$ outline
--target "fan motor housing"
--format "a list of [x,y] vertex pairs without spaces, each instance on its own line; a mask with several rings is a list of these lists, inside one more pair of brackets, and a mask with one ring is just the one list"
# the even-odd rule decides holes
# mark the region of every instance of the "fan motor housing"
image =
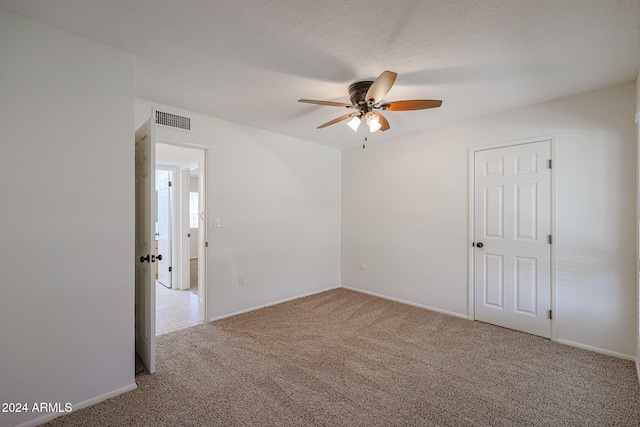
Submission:
[[366,104],[366,100],[365,97],[368,90],[373,83],[373,81],[359,81],[361,82],[356,82],[350,85],[348,89],[349,91],[350,99],[353,105],[359,105]]

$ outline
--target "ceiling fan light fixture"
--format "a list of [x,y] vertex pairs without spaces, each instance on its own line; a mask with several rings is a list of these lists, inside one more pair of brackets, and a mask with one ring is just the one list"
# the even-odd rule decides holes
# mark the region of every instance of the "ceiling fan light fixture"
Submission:
[[369,128],[370,132],[373,133],[379,130],[382,126],[377,115],[372,112],[367,112],[365,116],[366,123]]
[[369,127],[374,122],[372,121],[376,121],[380,120],[378,118],[373,112],[370,111],[365,114],[365,117],[366,123]]
[[347,125],[355,132],[357,132],[357,130],[360,124],[361,124],[361,120],[359,116],[354,116],[351,120],[347,122]]

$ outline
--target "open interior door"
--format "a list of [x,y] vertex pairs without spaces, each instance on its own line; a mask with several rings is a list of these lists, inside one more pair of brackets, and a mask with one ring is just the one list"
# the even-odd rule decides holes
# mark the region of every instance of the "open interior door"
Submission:
[[136,352],[150,373],[154,373],[156,369],[156,343],[155,339],[156,331],[155,306],[155,202],[155,141],[153,116],[136,131],[135,138],[135,303],[135,341]]

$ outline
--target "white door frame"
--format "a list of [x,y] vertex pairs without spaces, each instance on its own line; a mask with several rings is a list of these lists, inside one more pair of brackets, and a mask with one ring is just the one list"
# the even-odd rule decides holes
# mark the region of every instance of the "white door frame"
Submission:
[[180,281],[181,275],[180,252],[179,233],[179,197],[180,179],[179,168],[160,164],[156,164],[156,170],[171,171],[171,179],[172,185],[169,190],[170,198],[170,233],[171,261],[170,265],[172,268],[171,274],[172,278],[171,281],[173,289],[184,289],[184,284]]
[[[556,235],[556,207],[555,174],[556,143],[554,135],[549,135],[519,140],[511,141],[469,148],[469,201],[468,205],[469,209],[468,259],[469,263],[468,272],[469,275],[468,280],[469,285],[468,290],[468,316],[469,320],[475,320],[475,308],[474,304],[475,298],[475,256],[476,252],[472,246],[475,234],[475,211],[474,206],[475,196],[474,192],[475,186],[475,153],[480,151],[545,141],[550,141],[551,145],[551,157],[552,161],[551,176],[551,233],[554,239]],[[550,288],[551,298],[551,308],[553,315],[551,321],[551,341],[557,341],[557,316],[556,293],[556,240],[553,240],[551,247],[551,279]]]
[[202,320],[207,321],[207,296],[208,292],[207,285],[207,266],[206,257],[208,245],[207,238],[207,227],[208,223],[207,218],[207,188],[208,164],[210,164],[208,160],[209,150],[204,149],[198,163],[198,173],[199,209],[201,213],[198,235],[198,242],[199,246],[198,255],[198,280],[199,298],[203,303],[204,310]]
[[190,229],[189,206],[190,200],[189,196],[190,190],[190,172],[189,167],[182,167],[180,172],[181,176],[181,192],[180,197],[181,201],[180,210],[180,223],[179,227],[180,233],[180,242],[182,250],[180,255],[181,265],[186,267],[181,270],[181,280],[186,289],[186,284],[190,282],[190,267],[186,268],[190,263],[190,239],[194,237],[190,236]]
[[[184,207],[187,220],[183,225],[186,229],[190,231],[189,213],[189,205],[191,188],[190,183],[191,171],[198,170],[198,194],[199,198],[198,203],[200,212],[206,212],[206,193],[205,189],[206,179],[205,161],[206,153],[203,152],[202,156],[194,163],[184,168],[183,173],[184,179],[187,180],[185,186],[186,190]],[[206,249],[204,245],[206,244],[206,235],[201,232],[201,230],[206,230],[206,222],[202,216],[199,216],[198,232],[197,236],[191,236],[190,239],[197,239],[198,251],[198,295],[201,302],[205,300],[204,296],[206,292],[203,279],[205,273],[201,266],[206,267],[206,263],[202,255]],[[190,247],[191,245],[188,239],[185,236],[185,247]],[[190,254],[185,262],[190,263]]]

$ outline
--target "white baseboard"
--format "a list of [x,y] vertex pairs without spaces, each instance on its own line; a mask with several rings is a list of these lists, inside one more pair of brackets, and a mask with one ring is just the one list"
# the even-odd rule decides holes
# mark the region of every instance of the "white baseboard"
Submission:
[[[138,387],[135,382],[128,385],[101,395],[92,398],[72,405],[72,412],[83,409],[126,392],[132,391]],[[34,427],[53,420],[66,414],[63,413],[50,413],[28,421],[16,427]]]
[[633,361],[637,363],[635,355],[629,355],[616,352],[600,348],[562,339],[557,339],[556,342],[567,345],[587,350],[606,355],[623,359]]
[[275,305],[290,301],[320,293],[335,289],[340,288],[340,286],[335,286],[307,293],[284,299],[256,306],[238,311],[210,318],[209,320],[210,322],[242,314]]
[[385,299],[400,303],[417,307],[436,312],[460,318],[468,320],[469,316],[465,314],[462,314],[441,309],[433,307],[420,304],[410,301],[404,300],[397,298],[364,290],[347,286],[342,286],[343,288],[358,292],[363,293]]

